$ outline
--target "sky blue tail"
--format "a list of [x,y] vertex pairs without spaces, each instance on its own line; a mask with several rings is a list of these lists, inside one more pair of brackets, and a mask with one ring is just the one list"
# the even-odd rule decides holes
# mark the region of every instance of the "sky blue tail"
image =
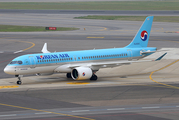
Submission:
[[149,38],[152,25],[153,20],[153,16],[148,16],[150,17],[147,17],[142,25],[135,36],[130,44],[125,47],[129,48],[134,48],[147,47]]

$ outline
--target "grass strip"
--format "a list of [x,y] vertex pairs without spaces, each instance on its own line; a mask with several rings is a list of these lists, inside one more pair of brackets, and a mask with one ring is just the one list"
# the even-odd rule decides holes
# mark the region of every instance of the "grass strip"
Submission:
[[[75,19],[93,19],[108,20],[118,20],[133,21],[144,21],[147,16],[109,16],[93,15],[89,15],[87,16],[75,17]],[[157,22],[179,22],[179,16],[154,16],[154,21]]]
[[41,9],[66,10],[179,10],[179,1],[177,0],[167,0],[163,1],[105,1],[83,2],[0,2],[0,9]]
[[46,31],[66,31],[77,30],[80,28],[74,28],[72,27],[73,28],[67,27],[57,27],[57,29],[55,30],[46,30],[45,27],[31,26],[21,26],[7,25],[0,25],[0,32],[31,32]]

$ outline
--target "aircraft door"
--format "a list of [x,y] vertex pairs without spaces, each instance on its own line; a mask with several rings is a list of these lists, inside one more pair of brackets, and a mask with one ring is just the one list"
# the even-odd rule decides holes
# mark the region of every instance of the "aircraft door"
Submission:
[[75,56],[73,56],[75,62],[76,60],[77,62],[77,57]]
[[132,60],[132,53],[131,49],[126,50],[128,51],[128,60]]
[[34,57],[33,56],[29,56],[29,57],[31,68],[35,68],[36,66],[36,62]]

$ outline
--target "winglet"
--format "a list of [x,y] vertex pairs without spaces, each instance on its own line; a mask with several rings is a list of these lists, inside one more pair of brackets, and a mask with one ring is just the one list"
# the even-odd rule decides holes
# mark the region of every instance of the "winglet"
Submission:
[[50,53],[47,49],[47,43],[45,43],[41,51],[41,52],[46,53]]
[[161,56],[154,61],[156,61],[161,60],[167,53],[168,52],[165,53]]

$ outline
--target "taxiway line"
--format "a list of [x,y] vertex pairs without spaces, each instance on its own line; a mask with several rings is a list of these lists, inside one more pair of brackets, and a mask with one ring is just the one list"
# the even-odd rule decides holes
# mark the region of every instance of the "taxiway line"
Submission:
[[125,108],[113,108],[111,109],[106,109],[109,110],[125,110]]
[[71,111],[74,112],[87,112],[91,110],[77,110],[75,111]]
[[105,28],[99,31],[104,31],[108,29],[104,27],[102,28]]
[[24,51],[22,50],[20,50],[13,53],[16,54]]
[[86,37],[89,38],[105,38],[103,37]]
[[35,43],[26,41],[17,41],[19,42],[23,42],[32,44],[33,45],[27,48],[22,50],[22,51],[26,51],[26,50],[30,49],[35,46]]
[[7,88],[16,88],[20,86],[10,85],[6,85],[4,86],[0,86],[0,89]]
[[[15,53],[22,52],[27,50],[30,49],[35,46],[35,43],[26,41],[14,40],[8,40],[11,41],[15,41],[20,42],[29,43],[33,45],[25,49],[14,52]],[[0,39],[2,39],[1,37]]]
[[158,84],[160,84],[166,86],[170,88],[179,89],[179,87],[174,86],[162,83],[159,82],[154,80],[152,77],[152,75],[156,72],[164,69],[174,64],[179,61],[179,60],[177,60],[173,62],[157,70],[151,72],[151,74],[149,76],[150,79],[154,82]]
[[[152,75],[156,72],[164,69],[174,64],[179,61],[179,59],[175,61],[157,70],[153,71],[150,73],[149,77],[152,81],[156,83],[167,87],[168,88],[169,87],[170,88],[179,89],[179,87],[174,86],[162,83],[155,81],[152,77]],[[179,43],[178,41],[166,40],[162,40],[165,41],[174,42]],[[161,40],[160,38],[159,40]]]
[[0,117],[5,117],[12,116],[16,116],[18,114],[10,114],[8,115],[0,115]]
[[0,103],[0,105],[5,106],[17,108],[26,109],[27,110],[38,111],[46,113],[56,114],[70,117],[83,119],[88,120],[93,120],[95,119],[83,117],[77,116],[67,114],[52,112],[43,110],[30,108],[26,107],[24,107],[12,105]]
[[[151,106],[147,106],[141,107],[143,106],[139,107],[134,107],[118,108],[114,108],[102,109],[94,108],[89,110],[83,109],[85,110],[68,111],[62,111],[60,112],[67,113],[73,113],[77,112],[75,113],[80,114],[86,112],[95,112],[99,111],[103,112],[110,111],[116,111],[121,112],[135,110],[141,110],[156,109],[165,109],[163,108],[167,109],[171,110],[169,109],[174,109],[179,107],[178,105],[170,106],[165,106],[161,105],[159,106],[153,106],[149,107]],[[58,110],[54,112],[50,112],[46,111],[44,112],[42,111],[38,113],[33,113],[29,112],[31,113],[21,114],[12,114],[0,115],[0,119],[2,117],[17,116],[21,116],[32,115],[49,114],[58,113]],[[177,112],[165,112],[168,113],[179,113]],[[150,113],[140,113],[143,114],[152,114]],[[70,117],[72,116],[67,116]],[[160,114],[159,112],[158,114]]]
[[142,107],[142,109],[154,109],[159,108],[161,107],[155,106],[153,107]]

